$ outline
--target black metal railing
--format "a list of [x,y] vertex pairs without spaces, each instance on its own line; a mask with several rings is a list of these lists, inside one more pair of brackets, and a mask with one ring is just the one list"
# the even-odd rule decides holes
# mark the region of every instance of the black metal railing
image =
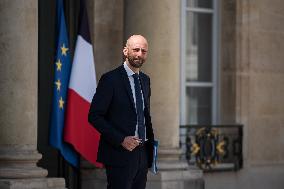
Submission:
[[243,125],[182,125],[180,128],[180,142],[181,148],[184,152],[183,157],[187,160],[190,165],[197,165],[201,169],[205,171],[211,171],[232,170],[236,171],[243,167],[243,162],[242,148],[243,132]]

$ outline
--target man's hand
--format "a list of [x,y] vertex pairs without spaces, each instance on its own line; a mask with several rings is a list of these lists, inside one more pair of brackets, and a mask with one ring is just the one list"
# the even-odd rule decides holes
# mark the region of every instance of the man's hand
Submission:
[[128,136],[124,138],[124,140],[121,145],[126,149],[129,151],[130,151],[134,150],[140,143],[141,141],[142,140],[137,137],[133,136]]

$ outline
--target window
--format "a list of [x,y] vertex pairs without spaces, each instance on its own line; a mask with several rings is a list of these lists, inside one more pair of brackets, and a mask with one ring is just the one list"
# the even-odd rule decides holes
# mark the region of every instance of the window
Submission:
[[181,114],[180,121],[181,125],[196,124],[217,124],[219,112],[218,103],[218,33],[218,0],[182,0],[181,15],[181,61]]

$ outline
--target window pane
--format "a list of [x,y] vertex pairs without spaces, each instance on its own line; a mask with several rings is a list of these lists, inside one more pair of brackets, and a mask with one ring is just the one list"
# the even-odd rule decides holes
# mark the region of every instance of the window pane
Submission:
[[208,82],[212,81],[212,49],[212,14],[197,13],[187,12],[186,41],[186,81],[199,81]]
[[186,124],[211,124],[211,111],[212,103],[211,101],[212,89],[208,87],[187,87],[186,92],[186,108],[187,106],[186,113]]
[[212,1],[214,0],[187,0],[187,7],[191,7],[206,8],[212,8]]

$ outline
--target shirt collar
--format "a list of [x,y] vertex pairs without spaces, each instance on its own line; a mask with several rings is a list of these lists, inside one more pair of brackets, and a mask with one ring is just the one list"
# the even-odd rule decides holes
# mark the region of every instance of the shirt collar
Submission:
[[[133,75],[134,74],[136,73],[132,71],[128,66],[126,62],[125,61],[123,65],[125,70],[126,70],[128,77]],[[139,74],[139,73],[138,72],[138,74]]]

